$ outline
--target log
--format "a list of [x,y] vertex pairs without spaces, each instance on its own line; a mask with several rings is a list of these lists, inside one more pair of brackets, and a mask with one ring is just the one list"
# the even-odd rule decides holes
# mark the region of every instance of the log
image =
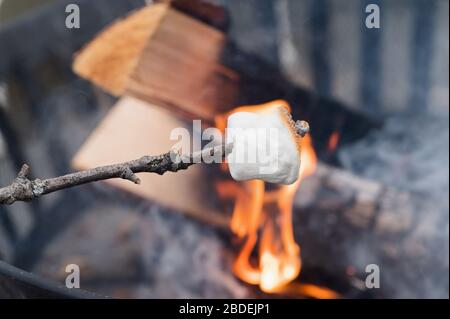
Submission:
[[157,4],[157,5],[145,7],[141,10],[135,11],[127,18],[114,23],[103,31],[99,35],[77,54],[73,64],[74,72],[81,76],[90,80],[95,84],[116,96],[122,95],[124,93],[127,81],[137,64],[139,57],[152,33],[156,30],[160,21],[164,16],[168,9],[168,5],[164,4]]
[[81,76],[90,80],[107,91],[117,96],[124,94],[140,98],[151,103],[157,103],[186,114],[212,121],[215,115],[234,105],[237,80],[237,74],[219,63],[220,56],[225,42],[224,34],[172,8],[166,2],[146,7],[133,13],[125,19],[114,24],[101,33],[98,37],[79,53],[74,63],[74,71]]
[[294,205],[299,211],[324,212],[338,216],[343,219],[346,224],[355,229],[370,231],[374,230],[378,235],[394,235],[410,229],[413,223],[413,218],[416,212],[412,203],[412,196],[407,192],[398,190],[375,181],[366,179],[355,175],[349,171],[337,168],[323,163],[319,163],[315,174],[305,179],[299,189]]
[[[422,231],[431,224],[428,220],[431,213],[421,203],[416,194],[403,191],[357,176],[347,171],[319,163],[317,172],[303,181],[296,196],[294,206],[293,223],[296,242],[300,245],[303,267],[301,278],[318,282],[324,278],[328,287],[337,287],[338,291],[350,298],[381,298],[395,295],[399,285],[403,287],[425,287],[426,285],[414,275],[426,269],[433,269],[440,273],[446,273],[440,266],[434,251],[436,241],[430,240],[429,231]],[[381,270],[381,289],[367,289],[364,281],[367,276],[366,267],[370,264],[377,264]],[[405,293],[404,288],[400,288],[401,293]]]

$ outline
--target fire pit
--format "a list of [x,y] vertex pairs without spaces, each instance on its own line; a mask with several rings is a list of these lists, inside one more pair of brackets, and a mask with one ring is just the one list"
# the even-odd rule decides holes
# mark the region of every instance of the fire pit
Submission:
[[[192,147],[202,147],[201,133],[207,128],[225,129],[227,116],[246,106],[253,107],[281,99],[291,107],[293,118],[309,121],[311,133],[301,140],[302,158],[299,179],[293,184],[280,186],[257,180],[238,182],[231,179],[226,165],[194,165],[185,171],[163,175],[139,174],[140,186],[119,178],[59,191],[30,202],[0,207],[0,258],[6,261],[0,263],[0,297],[123,298],[353,298],[448,297],[448,286],[440,279],[448,274],[448,206],[442,199],[448,191],[448,180],[436,172],[448,169],[447,145],[448,111],[404,113],[396,116],[373,115],[373,109],[355,108],[353,102],[326,89],[334,60],[326,61],[321,45],[312,41],[313,65],[319,65],[310,76],[316,81],[314,89],[293,71],[304,59],[300,49],[292,56],[293,47],[305,31],[291,32],[297,23],[289,20],[289,10],[310,8],[313,17],[311,38],[321,39],[327,32],[320,26],[335,25],[345,10],[334,7],[276,1],[274,12],[287,18],[279,25],[281,65],[275,66],[267,61],[270,55],[250,53],[236,31],[249,18],[246,5],[226,4],[232,17],[221,7],[198,1],[178,1],[149,4],[123,0],[103,22],[70,34],[71,52],[59,52],[57,43],[47,44],[53,53],[30,62],[31,68],[14,69],[14,59],[1,69],[8,98],[0,110],[0,119],[4,153],[0,153],[1,183],[8,186],[24,162],[31,165],[33,177],[59,176],[73,169],[82,170],[167,152],[175,142],[169,138],[173,128],[182,128],[192,135],[200,134],[200,143]],[[39,79],[30,80],[43,65],[55,74],[63,85],[56,85],[39,97]],[[70,264],[79,267],[82,289],[68,289],[64,285],[71,271]],[[59,3],[37,13],[35,19],[62,18]],[[362,97],[374,103],[372,86],[361,77]],[[0,42],[11,37],[15,25],[0,31]],[[417,274],[431,270],[435,273],[417,280]],[[12,112],[13,105],[22,105],[23,114]],[[33,24],[25,19],[20,25],[24,29]],[[80,1],[81,8],[91,6],[90,1]],[[28,94],[15,94],[15,85]],[[372,61],[367,54],[362,55],[370,67]],[[427,146],[427,139],[434,140],[434,146]],[[378,270],[382,279],[372,279]],[[330,21],[326,10],[334,12]],[[119,16],[124,18],[108,24]],[[76,75],[69,70],[72,64]]]

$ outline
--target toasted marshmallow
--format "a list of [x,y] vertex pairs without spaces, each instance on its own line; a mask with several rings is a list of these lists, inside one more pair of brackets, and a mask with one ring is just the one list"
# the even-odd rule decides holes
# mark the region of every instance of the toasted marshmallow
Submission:
[[233,143],[233,151],[226,156],[232,178],[238,181],[260,179],[270,183],[285,184],[292,184],[298,179],[300,166],[300,139],[309,129],[306,122],[300,121],[296,123],[292,120],[288,107],[284,101],[275,101],[266,104],[242,108],[228,117],[226,133],[226,143]]

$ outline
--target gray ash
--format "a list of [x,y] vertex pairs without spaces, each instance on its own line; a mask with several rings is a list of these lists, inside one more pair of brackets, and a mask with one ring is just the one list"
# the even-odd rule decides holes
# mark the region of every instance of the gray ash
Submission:
[[128,205],[97,205],[92,207],[48,245],[34,270],[38,274],[63,282],[66,275],[65,268],[67,264],[77,264],[80,268],[81,288],[110,296],[124,298],[243,298],[253,296],[252,289],[235,278],[231,270],[231,262],[233,257],[230,253],[227,241],[214,230],[179,214],[162,209],[158,204],[143,204],[131,209]]

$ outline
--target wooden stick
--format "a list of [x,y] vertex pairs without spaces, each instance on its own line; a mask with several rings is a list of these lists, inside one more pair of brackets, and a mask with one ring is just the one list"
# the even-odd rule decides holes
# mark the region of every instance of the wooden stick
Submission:
[[0,204],[11,204],[17,201],[29,201],[39,197],[59,190],[97,181],[115,178],[122,178],[133,182],[139,184],[140,180],[135,173],[156,173],[161,175],[168,171],[175,172],[186,169],[190,166],[196,163],[200,163],[203,156],[210,156],[219,155],[224,156],[231,151],[233,145],[227,144],[214,147],[186,155],[180,155],[175,151],[170,151],[164,154],[157,156],[144,156],[138,159],[122,163],[98,167],[61,176],[42,180],[40,179],[30,180],[27,176],[30,171],[30,167],[26,164],[23,165],[16,178],[10,185],[0,189]]

